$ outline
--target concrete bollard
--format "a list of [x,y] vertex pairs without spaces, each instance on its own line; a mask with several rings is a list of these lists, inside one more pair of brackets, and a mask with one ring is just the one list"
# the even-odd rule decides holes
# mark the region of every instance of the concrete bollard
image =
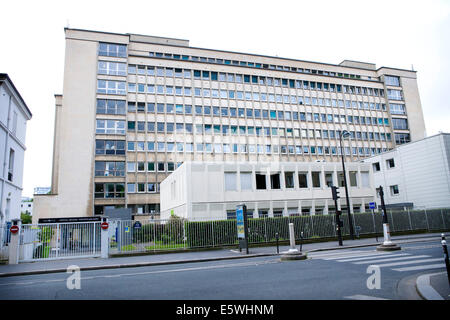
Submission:
[[295,238],[294,227],[293,223],[289,223],[289,232],[290,244],[290,248],[288,251],[282,252],[281,258],[280,256],[281,261],[298,260],[302,260],[306,259],[306,255],[304,254],[296,248],[295,243]]
[[[101,258],[109,258],[109,224],[108,224],[108,228],[106,229],[101,228]],[[106,218],[103,218],[103,223],[108,223],[107,220]]]
[[20,242],[19,244],[20,239],[21,227],[21,220],[19,219],[15,219],[17,220],[12,220],[12,225],[11,227],[15,226],[18,227],[18,231],[16,233],[12,233],[10,234],[11,236],[9,246],[9,259],[8,263],[11,264],[18,264],[19,260],[19,248]]

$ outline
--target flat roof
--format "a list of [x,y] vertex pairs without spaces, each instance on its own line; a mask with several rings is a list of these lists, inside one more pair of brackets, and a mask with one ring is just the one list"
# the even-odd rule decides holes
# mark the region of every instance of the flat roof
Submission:
[[[251,56],[268,58],[285,60],[297,62],[311,63],[332,66],[336,67],[353,69],[364,70],[375,72],[383,68],[387,68],[397,70],[412,72],[417,72],[406,69],[385,67],[381,67],[375,70],[368,68],[345,66],[339,64],[335,64],[322,62],[312,61],[291,58],[287,58],[281,57],[257,54],[232,51],[216,49],[205,48],[199,47],[187,46],[172,44],[165,44],[157,43],[157,44],[169,46],[184,47],[194,49],[213,51],[236,54],[247,55]],[[100,31],[82,29],[70,28],[64,28],[64,30],[71,30],[89,32],[109,34],[127,36],[133,35],[140,36],[145,36],[164,39],[170,39],[180,41],[190,41],[185,39],[184,39],[146,35],[130,33],[116,33]],[[354,60],[344,59],[341,63],[345,61],[349,61],[367,64],[371,64],[375,66],[377,65],[375,63],[363,62],[356,61]],[[139,41],[132,41],[135,42],[141,42]]]

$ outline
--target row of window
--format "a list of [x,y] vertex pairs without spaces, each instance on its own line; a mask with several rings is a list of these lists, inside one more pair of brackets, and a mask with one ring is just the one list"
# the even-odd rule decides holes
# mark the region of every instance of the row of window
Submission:
[[[311,129],[283,128],[271,127],[246,126],[228,125],[198,124],[184,123],[160,122],[128,121],[128,131],[135,131],[145,133],[151,133],[155,132],[160,133],[185,133],[192,134],[195,126],[195,134],[234,135],[267,136],[265,137],[276,136],[285,137],[322,138],[339,139],[341,130]],[[361,140],[372,140],[391,141],[391,133],[368,132],[354,131],[350,131],[350,138]],[[345,123],[345,116],[340,116],[341,123]],[[349,124],[353,124],[353,120],[349,120]],[[383,120],[381,117],[379,120]]]
[[[195,143],[196,152],[215,153],[239,153],[278,154],[307,154],[330,155],[341,155],[341,148],[333,146],[311,146],[289,145],[236,144],[220,143]],[[190,153],[194,152],[194,143],[184,142],[134,142],[130,141],[128,144],[128,151],[169,152],[186,152]],[[385,148],[354,147],[344,147],[344,154],[349,155],[372,155],[381,153],[388,150]]]
[[[334,181],[333,172],[324,172],[323,176],[321,171],[312,171],[309,176],[308,172],[301,172],[296,175],[295,172],[284,172],[284,179],[281,179],[281,173],[272,173],[269,175],[261,173],[255,173],[255,184],[256,190],[268,190],[293,189],[297,187],[301,189],[306,188],[318,188],[336,186],[343,187],[345,184],[342,172],[337,172],[337,181]],[[225,172],[224,180],[225,182],[225,191],[240,191],[253,190],[252,179],[252,172],[240,172],[239,179],[236,172]],[[352,187],[369,187],[369,172],[360,172],[360,178],[358,178],[358,171],[349,171],[349,185]],[[238,185],[240,185],[239,190],[238,189]]]
[[[339,77],[353,79],[361,79],[361,75],[334,72],[322,70],[311,69],[277,65],[267,64],[255,62],[243,61],[228,59],[217,58],[196,56],[175,54],[169,53],[153,52],[149,52],[149,56],[153,57],[188,61],[203,62],[219,64],[249,67],[263,69],[297,72],[299,73],[314,74],[336,77]],[[371,76],[367,78],[371,81]],[[138,71],[140,67],[144,67],[142,66],[138,66]]]
[[[165,67],[142,66],[128,65],[128,74],[136,74],[141,75],[165,77],[171,77],[200,80],[207,80],[234,83],[244,83],[259,85],[263,85],[284,87],[327,91],[369,95],[374,96],[384,96],[384,89],[363,87],[311,81],[277,78],[263,76],[228,73],[221,73],[212,71],[200,70],[193,70],[193,75],[191,70],[187,69],[181,69]],[[114,74],[116,68],[114,65],[109,68],[103,65],[104,62],[99,61],[99,69],[102,62],[102,70],[111,69]]]
[[[292,104],[320,106],[337,107],[344,107],[344,102],[346,108],[353,108],[378,110],[385,109],[385,104],[364,102],[360,101],[341,100],[303,96],[277,94],[229,90],[224,90],[205,88],[200,88],[194,87],[194,97],[230,99],[279,103]],[[140,93],[161,94],[181,96],[191,96],[192,92],[191,87],[156,85],[151,85],[128,83],[128,93]]]
[[156,162],[158,163],[152,162],[127,162],[127,172],[172,172],[182,164],[182,162],[175,163],[173,162]]

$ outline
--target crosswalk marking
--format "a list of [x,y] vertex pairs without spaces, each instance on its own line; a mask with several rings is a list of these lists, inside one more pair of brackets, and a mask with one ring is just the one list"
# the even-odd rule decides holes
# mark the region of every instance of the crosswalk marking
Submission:
[[343,297],[347,299],[360,300],[388,300],[390,299],[381,298],[372,296],[362,295],[352,295],[354,296],[349,296]]
[[[336,261],[341,262],[350,262],[364,260],[368,260],[373,259],[376,257],[372,255],[372,256],[365,257],[359,258],[360,257],[355,258],[345,259],[340,260],[336,260]],[[403,253],[401,254],[385,254],[380,256],[379,258],[397,257],[404,256],[409,256],[411,255],[407,253]]]
[[340,256],[324,257],[320,259],[327,260],[335,260],[349,258],[359,257],[376,256],[383,256],[388,254],[390,253],[381,252],[379,253],[375,252],[372,252],[368,253],[360,254],[356,253],[356,254],[338,255]]
[[445,264],[434,264],[430,265],[427,265],[415,266],[399,268],[393,268],[392,270],[401,272],[410,271],[426,270],[431,269],[445,268]]
[[441,258],[435,258],[431,259],[424,259],[409,261],[393,262],[395,263],[380,264],[376,266],[383,267],[388,267],[404,265],[411,264],[424,263],[442,261],[443,259]]
[[364,261],[354,262],[354,264],[376,264],[386,262],[395,261],[412,259],[419,258],[427,258],[431,256],[425,255],[419,255],[415,256],[413,255],[409,255],[411,256],[401,257],[396,257],[385,259],[379,259],[367,261]]

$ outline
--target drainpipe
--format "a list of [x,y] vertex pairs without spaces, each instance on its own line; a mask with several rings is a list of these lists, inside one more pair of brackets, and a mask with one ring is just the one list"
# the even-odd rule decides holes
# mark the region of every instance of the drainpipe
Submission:
[[2,173],[3,177],[2,182],[2,186],[0,198],[0,224],[4,224],[3,223],[4,216],[6,219],[6,215],[4,215],[3,206],[3,200],[5,185],[5,180],[6,161],[8,145],[7,142],[8,142],[9,134],[10,115],[11,107],[12,96],[10,94],[9,98],[8,109],[7,124],[6,124],[5,145],[4,149],[3,168]]

